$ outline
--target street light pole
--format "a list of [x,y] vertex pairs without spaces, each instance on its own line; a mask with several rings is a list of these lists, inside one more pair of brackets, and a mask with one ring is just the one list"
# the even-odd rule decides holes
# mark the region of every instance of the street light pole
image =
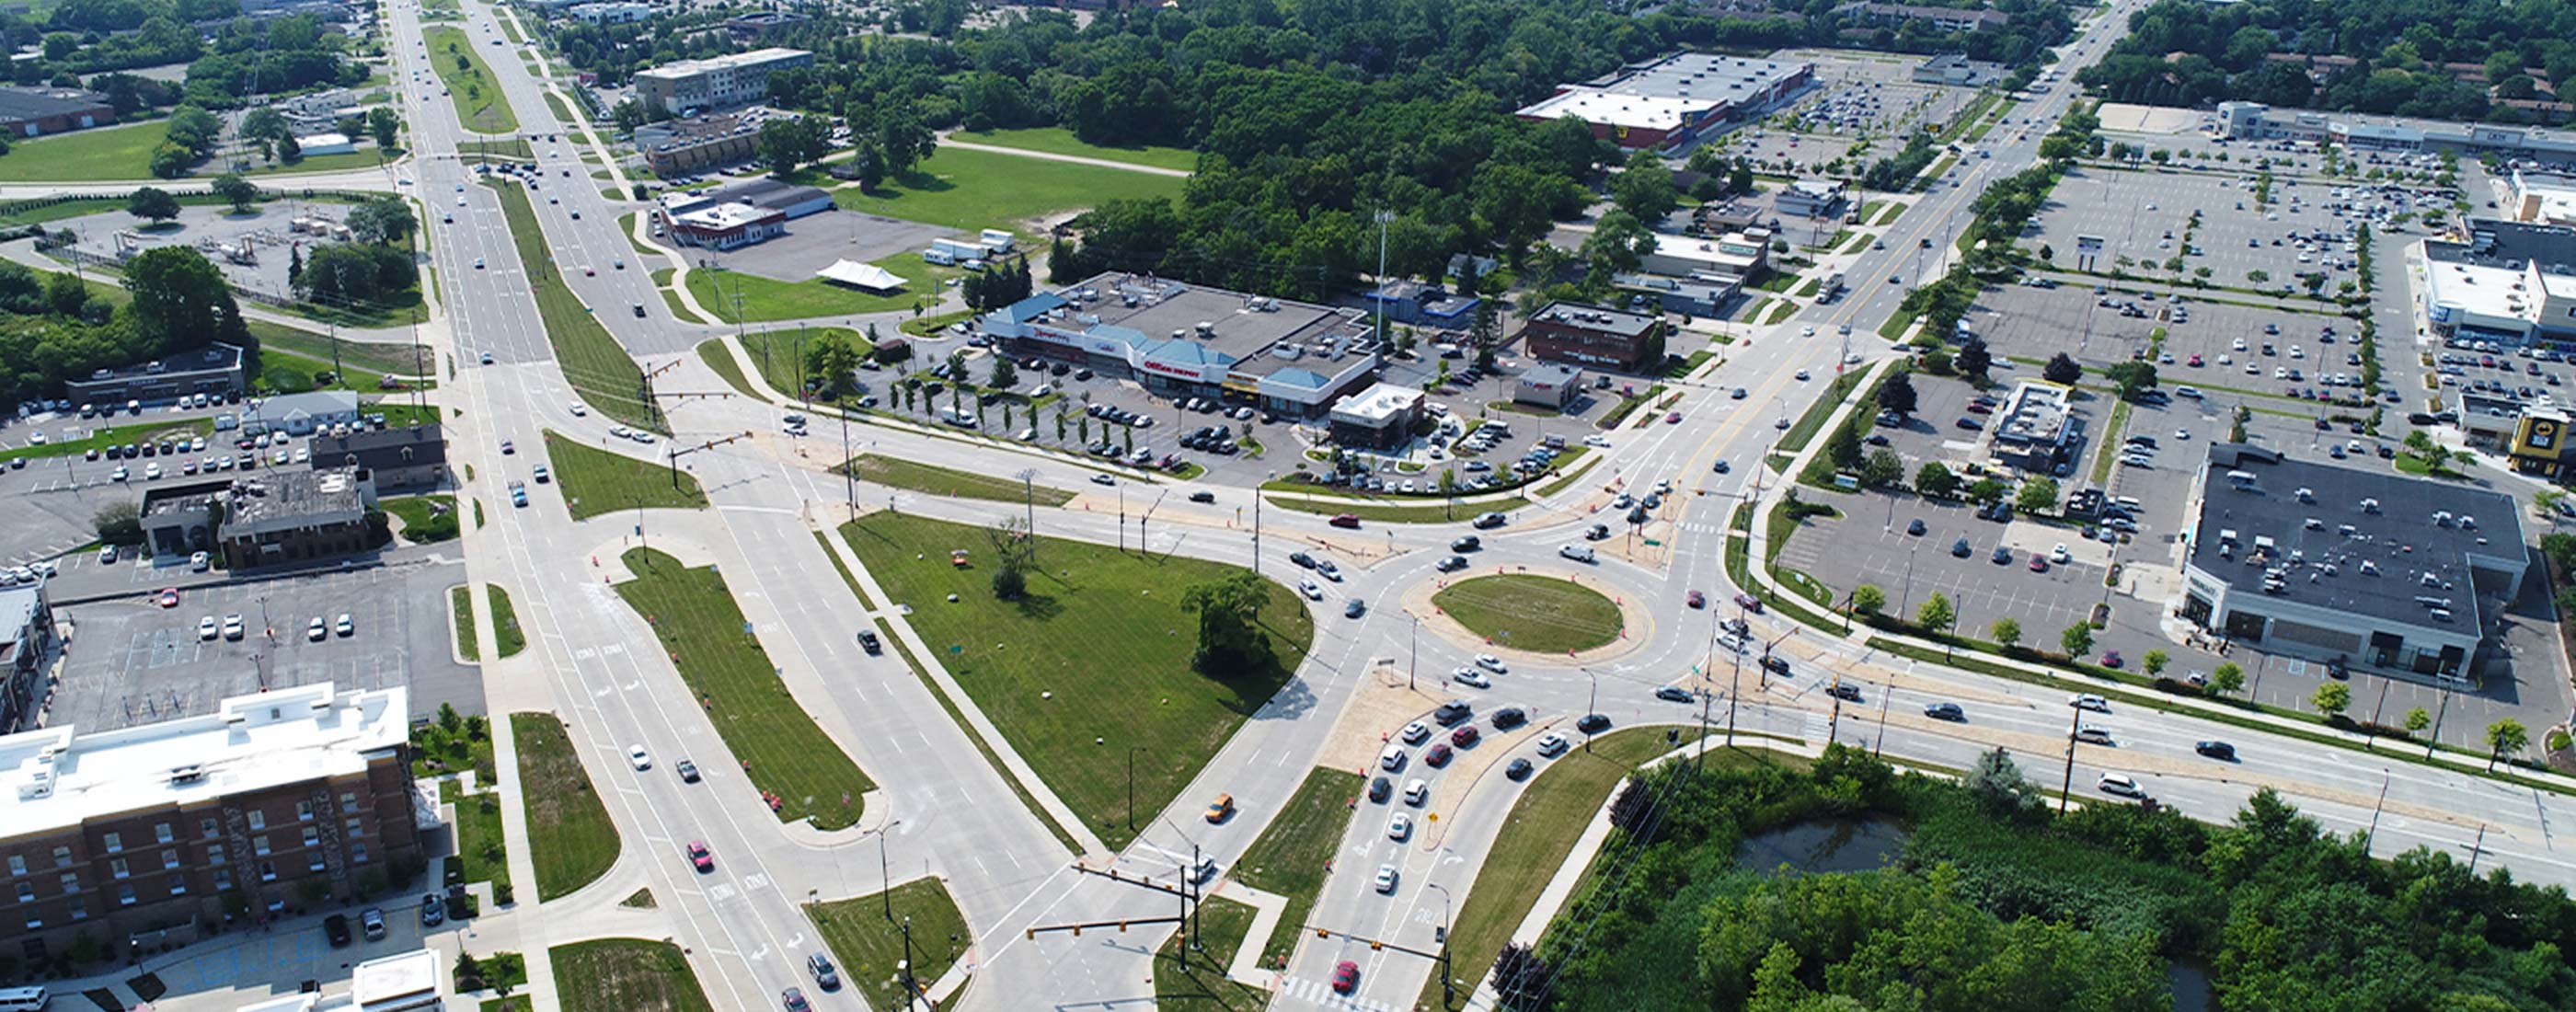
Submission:
[[2066,812],[2071,794],[2072,770],[2075,760],[2078,741],[2077,732],[2080,727],[2082,708],[2070,705],[2070,727],[2067,738],[2065,769],[2061,788],[2060,815]]
[[[1582,669],[1590,681],[1590,690],[1588,698],[1586,714],[1587,718],[1597,712],[1598,677],[1596,673],[1586,668]],[[1585,749],[1587,753],[1592,752],[1592,732],[1586,731]]]
[[1415,677],[1418,670],[1418,643],[1419,615],[1411,615],[1411,630],[1409,634],[1408,691],[1415,690]]

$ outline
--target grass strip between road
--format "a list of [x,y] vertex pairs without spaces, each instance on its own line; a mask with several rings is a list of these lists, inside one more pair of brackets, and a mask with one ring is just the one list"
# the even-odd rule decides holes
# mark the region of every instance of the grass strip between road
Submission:
[[1624,625],[1619,607],[1606,595],[1566,578],[1525,574],[1504,574],[1473,577],[1455,582],[1434,594],[1433,604],[1472,633],[1514,649],[1548,653],[1573,652],[1601,646],[1618,640]]
[[721,377],[733,389],[747,398],[765,403],[770,399],[753,388],[732,355],[724,347],[722,338],[718,337],[699,343],[697,352],[704,363]]
[[461,780],[440,781],[441,800],[452,805],[456,812],[454,823],[456,851],[455,859],[461,863],[465,882],[493,882],[497,886],[508,881],[506,842],[499,808],[500,794],[497,787],[487,785],[483,790],[470,794],[463,792]]
[[1330,499],[1296,498],[1297,493],[1279,493],[1268,496],[1270,505],[1299,512],[1329,516],[1347,513],[1361,519],[1392,523],[1443,523],[1474,516],[1485,511],[1509,511],[1531,506],[1531,500],[1515,495],[1501,500],[1451,505],[1445,501],[1429,502],[1419,505],[1385,505]]
[[[1173,556],[1137,556],[1104,545],[1037,537],[1022,598],[1006,602],[992,592],[995,534],[981,527],[881,511],[842,526],[851,548],[896,605],[911,605],[910,623],[980,710],[1057,795],[1110,847],[1119,848],[1168,804],[1247,719],[1282,687],[1311,644],[1314,621],[1293,591],[1264,581],[1255,630],[1271,656],[1257,668],[1211,678],[1192,669],[1201,615],[1181,608],[1190,588],[1244,573],[1240,568]],[[1134,751],[1133,807],[1127,794],[1130,748]],[[952,565],[949,550],[967,550],[968,565]]]
[[669,942],[632,938],[609,938],[555,946],[548,953],[556,980],[574,983],[559,990],[563,1012],[713,1012],[713,1008],[681,949]]
[[[906,645],[881,619],[877,624],[881,638],[892,646],[907,667],[931,694],[951,720],[1026,808],[1070,854],[1079,855],[1084,851],[1081,843],[1054,819],[1029,790],[1005,767],[996,751],[970,723],[955,702],[928,673]],[[857,581],[828,543],[829,534],[817,530],[814,535],[822,551],[862,606],[871,606]]]
[[509,229],[551,347],[566,378],[591,407],[624,424],[667,433],[667,424],[644,396],[645,381],[638,365],[584,304],[563,283],[552,260],[552,252],[524,191],[516,185],[492,184],[502,203]]
[[1199,945],[1190,951],[1187,969],[1182,969],[1180,955],[1188,933],[1176,930],[1156,952],[1153,960],[1155,1007],[1159,1010],[1195,1010],[1199,1012],[1256,1012],[1269,1004],[1269,991],[1228,980],[1226,971],[1252,925],[1258,910],[1248,904],[1213,896],[1201,902],[1197,915]]
[[1776,447],[1778,451],[1794,455],[1802,450],[1820,432],[1834,411],[1844,403],[1845,396],[1862,374],[1860,370],[1842,373],[1831,380],[1822,395],[1813,401],[1779,440]]
[[556,482],[561,485],[571,517],[576,520],[620,510],[653,508],[705,509],[709,502],[694,476],[679,472],[675,483],[669,468],[588,446],[552,430],[544,430],[543,437]]
[[754,786],[773,796],[781,822],[810,818],[816,829],[835,830],[858,823],[863,796],[876,786],[844,751],[824,733],[788,690],[763,645],[751,634],[722,577],[712,567],[688,568],[669,555],[639,547],[620,557],[635,578],[616,584],[619,595],[653,626],[656,636]]
[[478,636],[473,616],[473,607],[470,583],[452,587],[450,593],[451,615],[455,630],[456,650],[459,657],[468,662],[479,662]]
[[[842,978],[863,993],[873,1008],[912,1007],[898,974],[898,965],[908,959],[916,987],[926,990],[953,966],[957,958],[975,944],[962,915],[941,880],[927,877],[901,883],[890,890],[842,900],[806,903],[802,908],[838,962]],[[910,925],[908,951],[903,925]]]
[[2127,422],[2132,409],[2129,401],[2121,399],[2115,401],[2108,424],[2100,430],[2096,455],[2090,470],[2090,479],[2095,486],[2106,485],[2116,458],[2124,445],[2117,441]]
[[561,720],[549,713],[524,712],[511,714],[510,720],[518,761],[524,813],[540,903],[562,898],[603,876],[615,862],[621,848],[620,837]]
[[1034,486],[1006,478],[973,473],[876,454],[860,454],[843,466],[861,481],[944,496],[1014,503],[1022,503],[1025,496],[1040,505],[1059,507],[1075,498],[1075,492],[1044,486]]
[[[1494,846],[1464,897],[1448,935],[1459,996],[1471,993],[1572,851],[1576,841],[1614,789],[1632,770],[1676,747],[1666,741],[1664,727],[1641,726],[1614,731],[1545,765],[1516,801],[1496,836],[1509,844]],[[1709,763],[1721,768],[1768,760],[1751,752],[1721,748],[1708,753]],[[1420,1008],[1443,1008],[1442,987],[1436,971],[1418,999]],[[1695,730],[1684,730],[1683,740],[1694,740]]]
[[446,89],[462,126],[470,132],[482,134],[509,134],[517,132],[519,123],[499,83],[465,31],[457,26],[442,25],[423,29],[423,40],[434,70]]
[[1282,915],[1262,948],[1262,966],[1281,967],[1298,944],[1352,815],[1352,805],[1366,785],[1361,775],[1323,767],[1312,769],[1298,789],[1236,864],[1231,876],[1243,884],[1287,898]]
[[519,624],[508,591],[496,584],[487,584],[487,594],[495,628],[496,652],[498,657],[507,658],[520,653],[526,646],[525,635]]

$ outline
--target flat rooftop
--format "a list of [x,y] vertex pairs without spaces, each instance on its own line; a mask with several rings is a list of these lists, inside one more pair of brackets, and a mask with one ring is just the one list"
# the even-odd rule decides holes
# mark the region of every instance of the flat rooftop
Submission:
[[681,60],[636,72],[635,76],[669,79],[683,78],[703,73],[758,65],[780,60],[812,55],[807,51],[778,47],[769,47],[748,52],[701,59]]
[[1528,318],[1529,323],[1546,322],[1556,325],[1630,337],[1642,336],[1657,324],[1658,317],[1628,312],[1603,306],[1566,302],[1550,303]]
[[225,526],[252,525],[283,519],[363,511],[364,502],[353,468],[341,467],[306,471],[268,469],[255,478],[237,479],[228,494]]
[[1997,416],[1995,435],[1998,440],[2035,444],[2053,444],[2064,438],[2071,417],[2070,406],[2066,390],[2051,384],[2023,381],[2017,383]]
[[152,807],[190,804],[319,778],[363,773],[370,754],[399,747],[408,737],[407,688],[342,693],[324,682],[225,699],[212,714],[83,735],[69,723],[0,737],[0,825],[13,836],[32,836],[76,827],[89,819]]
[[1740,102],[1753,98],[1787,79],[1810,69],[1809,64],[1705,53],[1680,53],[1627,67],[1582,85],[1600,91],[1631,96]]
[[1380,426],[1422,401],[1424,393],[1421,389],[1379,382],[1358,393],[1345,397],[1330,408],[1330,415],[1335,419],[1373,427]]
[[[1091,292],[1098,297],[1075,303],[1057,326],[1080,325],[1121,328],[1133,334],[1124,336],[1140,350],[1150,353],[1176,339],[1199,347],[1201,356],[1232,362],[1234,369],[1258,375],[1294,366],[1311,357],[1333,358],[1368,331],[1365,323],[1342,311],[1320,305],[1251,296],[1138,275],[1104,273],[1065,290]],[[1284,353],[1291,344],[1298,350],[1294,355]]]
[[[2350,615],[2360,624],[2444,625],[2474,637],[2482,627],[2482,608],[2472,584],[2472,557],[2490,560],[2479,568],[2520,570],[2526,559],[2515,502],[2501,493],[2399,474],[2337,467],[2221,444],[2211,447],[2189,562],[2243,592],[2293,601]],[[2448,602],[2451,621],[2438,623],[2419,599]],[[2266,577],[2278,577],[2281,589],[2265,593]],[[2252,477],[2242,488],[2229,476],[2236,471]]]
[[1560,93],[1520,110],[1518,114],[1532,119],[1549,120],[1571,116],[1589,123],[1648,130],[1670,130],[1679,128],[1696,117],[1711,112],[1721,104],[1720,100],[1708,98],[1690,99],[1671,97],[1631,95],[1584,89],[1577,89]]

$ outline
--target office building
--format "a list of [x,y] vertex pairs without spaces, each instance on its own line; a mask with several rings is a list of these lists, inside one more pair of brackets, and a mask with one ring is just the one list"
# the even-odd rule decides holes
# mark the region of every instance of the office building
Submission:
[[1612,277],[1613,287],[1631,296],[1630,309],[1640,309],[1651,306],[1665,312],[1697,317],[1715,317],[1741,291],[1742,279],[1733,277],[1672,277],[1638,274],[1619,274]]
[[84,934],[121,954],[130,942],[150,948],[191,942],[228,926],[409,886],[422,862],[422,821],[435,821],[415,790],[409,767],[407,689],[342,692],[328,681],[224,699],[211,712],[155,724],[84,733],[68,723],[0,737],[0,855],[12,890],[0,897],[15,908],[0,919],[0,948],[28,964],[59,953]]
[[1915,67],[1910,74],[1912,82],[1920,84],[1951,85],[1965,86],[1974,84],[1978,76],[1978,68],[1964,53],[1949,52],[1934,55]]
[[[756,157],[760,119],[742,114],[718,113],[638,127],[633,134],[634,144],[643,155],[649,169],[661,177],[668,178],[699,173],[716,167],[749,162]],[[753,113],[766,111],[755,107]]]
[[1114,378],[1134,379],[1159,396],[1202,397],[1304,419],[1322,415],[1333,400],[1375,379],[1383,354],[1364,313],[1190,285],[1166,279],[1112,272],[1051,292],[1042,292],[979,318],[980,327],[1012,354],[1037,356],[1091,368]]
[[1472,324],[1480,300],[1477,296],[1450,293],[1438,287],[1407,280],[1386,282],[1379,289],[1362,294],[1361,301],[1375,314],[1382,306],[1385,319],[1389,322],[1442,329],[1463,329]]
[[78,404],[95,405],[103,411],[133,401],[146,406],[163,405],[189,395],[234,396],[246,389],[242,348],[214,341],[203,348],[175,353],[166,359],[157,359],[122,367],[97,369],[86,379],[65,381],[66,398]]
[[114,123],[117,119],[115,109],[102,94],[84,89],[70,88],[0,86],[0,132],[15,138],[36,137]]
[[810,20],[802,13],[772,10],[747,12],[728,19],[725,24],[727,32],[736,40],[747,42],[773,40]]
[[637,98],[648,105],[658,106],[675,115],[684,116],[759,102],[766,98],[771,73],[813,66],[813,54],[802,50],[767,48],[749,52],[700,60],[685,60],[635,73],[633,85]]
[[10,732],[36,719],[44,674],[58,643],[54,618],[44,583],[40,581],[0,589],[0,733]]
[[1631,65],[1592,81],[1559,86],[1555,95],[1517,111],[1518,117],[1535,123],[1572,116],[1589,124],[1596,136],[1611,139],[1625,149],[1670,150],[1681,148],[1726,125],[1751,120],[1806,87],[1814,80],[1814,64],[1778,62],[1717,54],[1681,53]]
[[1942,32],[1975,32],[2001,28],[2010,20],[2006,13],[1992,9],[1925,6],[1871,2],[1863,1],[1835,7],[1833,13],[1863,24],[1895,26],[1911,22],[1920,23]]
[[595,2],[581,4],[571,7],[567,13],[572,17],[591,25],[614,25],[640,22],[652,16],[654,10],[649,4],[630,2]]
[[1664,354],[1663,324],[1658,316],[1629,312],[1602,306],[1556,301],[1530,316],[1517,336],[1528,354],[1544,362],[1632,371],[1660,362]]
[[430,490],[443,484],[449,476],[445,466],[446,446],[440,426],[436,422],[397,428],[339,427],[313,435],[307,442],[312,469],[355,468],[357,479],[376,494],[399,490]]
[[831,209],[835,206],[829,191],[763,178],[698,193],[671,192],[657,198],[656,211],[680,245],[727,249],[760,242],[784,234],[787,221]]
[[1777,194],[1773,203],[1782,216],[1806,218],[1833,217],[1839,215],[1847,198],[1847,184],[1837,179],[1803,179],[1792,183]]
[[2473,679],[2503,606],[2518,594],[2527,564],[2517,505],[2501,493],[2376,469],[2362,470],[2298,460],[2245,444],[2214,444],[2193,481],[2182,616],[2208,632],[2265,650],[2348,666],[2452,680]]
[[1682,278],[1713,279],[1740,283],[1755,278],[1765,270],[1772,233],[1766,229],[1757,228],[1742,232],[1713,237],[1656,233],[1655,248],[1640,258],[1640,268],[1647,273]]
[[319,390],[303,393],[271,396],[251,405],[242,413],[240,423],[244,435],[274,432],[297,436],[308,435],[337,426],[355,426],[361,423],[361,405],[356,392],[341,390]]
[[1413,438],[1413,428],[1422,415],[1425,393],[1420,389],[1379,382],[1356,394],[1344,397],[1331,406],[1328,415],[1333,442],[1340,447],[1392,451],[1403,446]]
[[377,547],[366,517],[375,504],[372,489],[360,480],[357,467],[333,466],[308,470],[274,469],[232,478],[150,487],[143,496],[141,524],[148,548],[158,556],[182,556],[205,550],[222,558],[229,568],[239,570],[341,557]]
[[2466,241],[2427,239],[2419,244],[2426,326],[2443,337],[2576,348],[2576,227],[2489,219],[2470,219]]
[[1575,398],[1585,379],[1580,370],[1552,363],[1538,363],[1525,370],[1515,381],[1514,402],[1561,410]]

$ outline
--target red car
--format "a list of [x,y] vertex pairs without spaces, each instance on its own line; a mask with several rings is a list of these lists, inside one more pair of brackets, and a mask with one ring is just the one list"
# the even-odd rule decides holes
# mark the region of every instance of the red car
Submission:
[[686,855],[697,871],[701,873],[707,873],[713,870],[712,854],[707,845],[701,841],[693,841],[686,845]]
[[2124,660],[2118,651],[2108,651],[2101,655],[2100,662],[2104,667],[2115,669],[2123,668]]
[[2048,571],[2049,566],[2047,560],[2042,556],[2035,554],[2030,558],[2029,571],[2036,573],[2043,573]]
[[2196,353],[2189,356],[2187,364],[2192,367],[2200,367],[2204,365],[2203,356]]
[[1678,424],[1682,419],[1681,413],[1677,412],[1668,412],[1665,419],[1668,424]]
[[1701,591],[1695,589],[1688,592],[1687,597],[1687,603],[1690,608],[1702,610],[1705,606],[1705,598]]
[[164,608],[176,607],[179,602],[179,592],[174,588],[165,588],[159,592],[156,598],[158,605]]
[[1741,609],[1753,613],[1762,613],[1764,609],[1763,603],[1758,599],[1746,594],[1740,593],[1735,596],[1734,601]]
[[1336,993],[1349,994],[1355,991],[1358,978],[1358,969],[1354,961],[1345,960],[1337,963],[1333,973],[1332,988]]
[[1425,763],[1434,767],[1444,766],[1450,760],[1452,753],[1451,747],[1445,743],[1435,743],[1424,755]]
[[1361,525],[1359,519],[1356,515],[1348,514],[1340,514],[1332,517],[1329,521],[1330,525],[1337,527],[1355,529]]
[[1451,742],[1461,748],[1474,744],[1478,740],[1480,732],[1477,727],[1471,724],[1458,727],[1452,732]]
[[1969,404],[1966,409],[1969,413],[1976,414],[1990,414],[1995,409],[1990,405],[1981,402]]

